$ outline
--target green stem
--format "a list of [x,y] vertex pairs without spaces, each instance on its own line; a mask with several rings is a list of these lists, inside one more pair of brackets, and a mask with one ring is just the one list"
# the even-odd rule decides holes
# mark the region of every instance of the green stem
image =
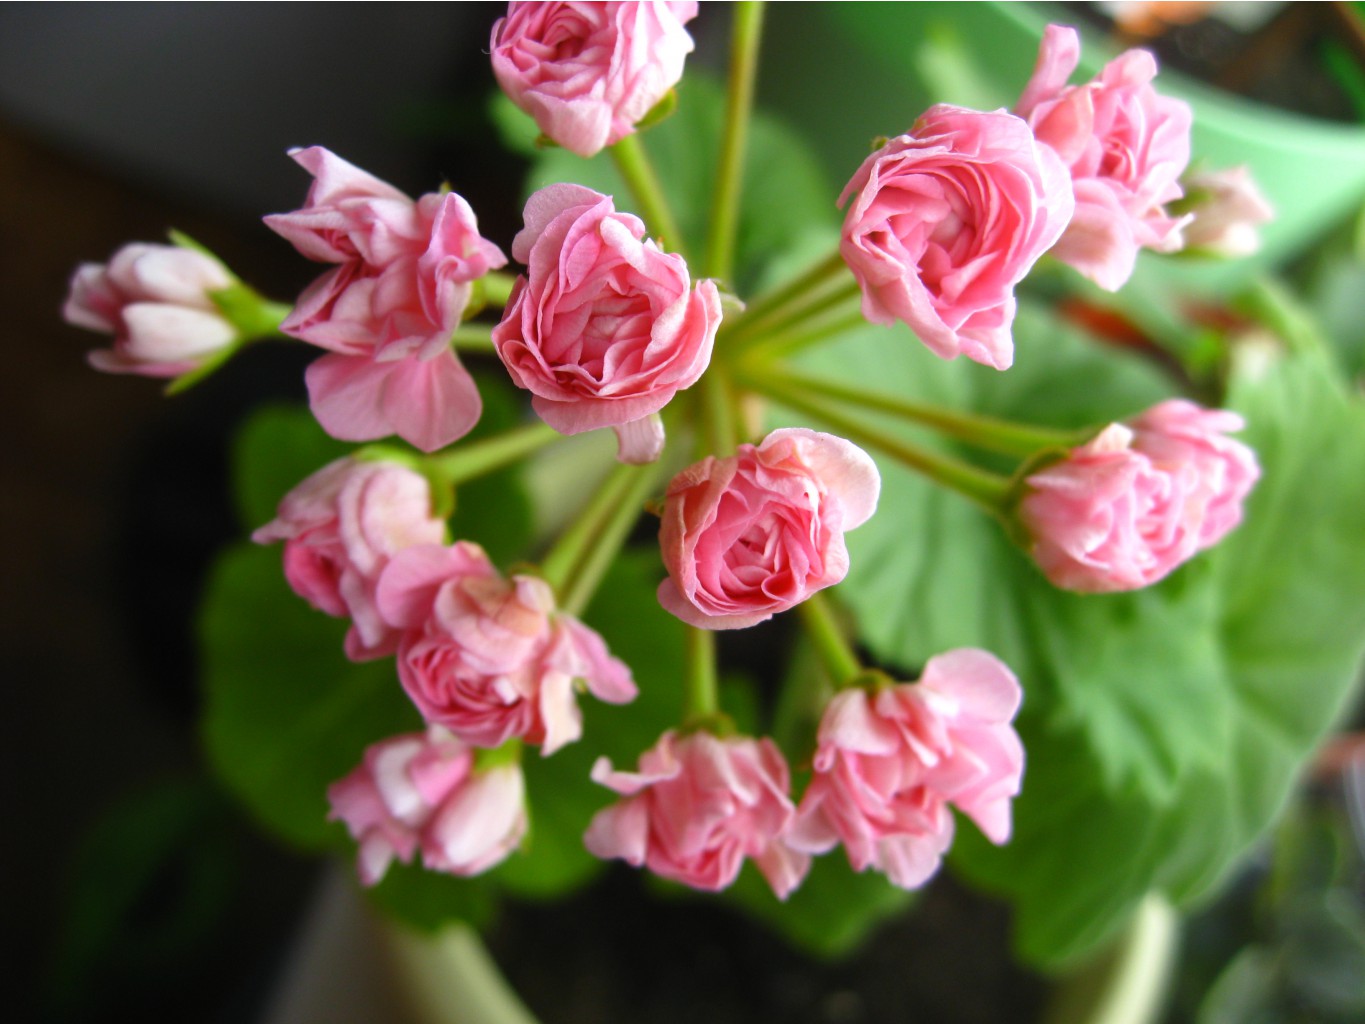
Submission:
[[495,748],[483,748],[475,751],[475,772],[485,772],[492,769],[509,765],[517,765],[521,763],[523,751],[523,741],[517,737],[513,737]]
[[456,485],[487,474],[519,460],[561,437],[559,433],[543,423],[533,423],[494,436],[462,444],[447,452],[427,457],[427,463],[435,468],[441,477]]
[[701,428],[697,436],[698,458],[710,454],[726,456],[734,452],[738,443],[738,427],[735,412],[734,398],[725,375],[713,366],[703,377],[699,384],[698,395]]
[[821,396],[809,394],[804,389],[758,373],[740,374],[740,380],[751,389],[795,410],[818,418],[850,440],[876,448],[907,467],[977,503],[993,514],[1001,515],[1011,488],[1009,479],[947,455],[918,446],[850,414]]
[[516,275],[496,271],[487,273],[479,281],[483,290],[483,298],[486,304],[502,307],[506,305],[516,280]]
[[620,551],[640,515],[653,483],[659,463],[624,466],[617,499],[609,509],[605,519],[601,520],[588,545],[561,587],[556,588],[560,596],[560,608],[569,614],[578,615],[586,608],[602,579]]
[[754,334],[764,323],[781,314],[790,306],[793,310],[803,308],[811,299],[836,282],[841,283],[848,272],[840,254],[836,251],[824,260],[810,267],[793,279],[760,295],[746,305],[745,310],[737,316],[726,320],[721,329],[727,339]]
[[492,326],[487,324],[471,323],[465,323],[456,328],[451,337],[451,342],[458,351],[474,353],[492,353],[496,351],[491,338]]
[[776,380],[785,386],[854,405],[859,408],[876,410],[927,426],[983,449],[1014,455],[1031,456],[1045,449],[1077,447],[1089,441],[1096,432],[1092,427],[1082,430],[1062,430],[1024,424],[952,410],[886,393],[831,382],[815,375],[783,367],[769,365],[760,370],[766,380]]
[[594,542],[611,510],[619,501],[621,491],[629,479],[629,473],[634,467],[618,463],[596,488],[577,516],[562,533],[541,561],[541,575],[557,593],[562,593],[567,586],[577,566],[583,559],[589,546]]
[[254,330],[247,331],[244,340],[249,341],[272,339],[294,340],[279,331],[279,325],[287,318],[294,308],[292,304],[263,299],[259,309],[260,321]]
[[797,607],[802,623],[820,658],[837,688],[845,686],[863,671],[862,665],[846,638],[825,595],[817,592]]
[[686,632],[686,671],[684,683],[684,721],[697,721],[716,717],[720,713],[715,635],[713,631],[689,626]]
[[734,7],[725,130],[722,137],[711,207],[707,249],[703,269],[705,275],[729,282],[733,275],[734,249],[738,223],[739,203],[743,183],[744,163],[762,30],[764,7],[763,2],[743,2]]
[[669,205],[660,181],[637,134],[630,134],[609,148],[618,170],[625,180],[641,210],[651,238],[668,251],[685,255],[684,239]]
[[848,295],[833,294],[787,316],[770,328],[765,327],[762,333],[731,339],[727,347],[727,354],[760,352],[765,359],[794,352],[848,331],[868,326],[860,308],[847,306]]

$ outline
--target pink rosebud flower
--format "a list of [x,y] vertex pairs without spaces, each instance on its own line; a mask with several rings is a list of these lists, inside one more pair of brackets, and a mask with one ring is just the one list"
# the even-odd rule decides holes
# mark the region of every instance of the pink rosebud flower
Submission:
[[1011,328],[1016,308],[1014,289],[1037,259],[1057,241],[1073,213],[1073,198],[1065,169],[1052,150],[1038,144],[1025,122],[1002,110],[990,114],[939,104],[923,114],[911,133],[892,139],[863,163],[840,196],[840,207],[848,203],[839,250],[862,289],[862,314],[880,325],[904,320],[936,355],[949,359],[960,355],[998,369],[1009,368],[1013,359]]
[[1127,424],[1111,424],[1090,442],[1029,477],[1017,516],[1031,539],[1033,556],[1049,580],[1061,588],[1088,593],[1138,589],[1161,579],[1194,555],[1216,543],[1242,520],[1242,504],[1260,474],[1254,451],[1224,434],[1242,429],[1244,420],[1233,412],[1203,409],[1182,399],[1162,402]]
[[518,764],[504,764],[481,770],[475,768],[473,750],[435,724],[424,733],[400,735],[369,746],[358,768],[329,787],[330,819],[343,821],[358,844],[358,872],[364,885],[378,884],[395,858],[407,864],[420,848],[425,868],[457,876],[477,875],[503,861],[519,843],[527,830],[523,772]]
[[1243,165],[1234,168],[1191,175],[1185,181],[1187,195],[1194,203],[1192,210],[1193,219],[1184,230],[1185,247],[1232,258],[1252,255],[1260,249],[1260,237],[1256,227],[1274,220],[1274,211],[1256,184],[1247,167]]
[[809,868],[809,857],[790,848],[782,837],[793,819],[788,765],[772,740],[741,737],[720,738],[703,731],[680,736],[670,730],[640,758],[638,772],[614,771],[607,758],[598,758],[591,778],[626,798],[596,813],[584,837],[588,850],[600,858],[618,858],[699,890],[718,891],[734,883],[746,856],[753,861],[782,900],[799,885]]
[[1005,843],[1011,833],[1011,799],[1020,790],[1024,751],[1011,723],[1021,701],[1021,688],[1008,667],[986,651],[960,648],[931,658],[919,683],[844,690],[831,701],[820,723],[813,778],[803,797],[787,843],[804,853],[823,853],[842,841],[853,869],[883,871],[893,883],[908,890],[920,886],[936,872],[954,834],[950,803],[973,820],[993,843]]
[[854,444],[836,436],[800,428],[774,430],[758,447],[743,443],[731,458],[709,457],[678,474],[668,487],[660,534],[662,556],[670,577],[659,586],[658,598],[666,610],[691,625],[711,629],[745,628],[797,605],[817,591],[842,581],[850,566],[843,533],[864,523],[875,510],[880,488],[880,476],[873,460]]
[[121,248],[107,265],[89,263],[81,265],[72,278],[62,315],[69,324],[114,335],[113,348],[88,353],[90,365],[105,372],[172,378],[194,369],[205,359],[238,341],[238,332],[213,303],[210,293],[230,287],[235,281],[223,265],[204,253],[179,246],[133,243]]
[[513,736],[541,746],[544,756],[581,737],[582,724],[574,693],[579,679],[595,697],[613,703],[630,702],[637,692],[628,667],[610,655],[600,636],[574,618],[557,612],[550,587],[540,578],[520,575],[504,579],[477,545],[462,542],[449,547],[422,546],[407,549],[394,558],[378,582],[378,608],[386,621],[403,632],[397,659],[400,682],[426,720],[447,727],[468,744],[494,748]]
[[306,376],[313,413],[329,434],[343,440],[366,441],[396,434],[427,452],[445,446],[471,430],[482,412],[478,391],[449,344],[468,302],[474,281],[507,262],[503,252],[479,235],[475,216],[465,200],[453,192],[427,194],[415,201],[322,148],[293,149],[289,154],[316,178],[302,210],[265,217],[265,222],[309,258],[340,264],[307,287],[280,330],[330,351],[309,366]]
[[693,41],[683,25],[698,14],[696,2],[514,3],[492,29],[491,50],[493,71],[502,89],[520,109],[529,114],[547,137],[580,156],[590,157],[635,131],[635,126],[680,80],[686,55],[693,50]]
[[[616,212],[611,198],[580,186],[556,183],[533,193],[525,208],[525,228],[513,239],[512,256],[528,266],[528,274],[517,279],[500,324],[493,331],[493,342],[514,383],[533,392],[532,407],[545,422],[562,433],[573,434],[605,426],[623,428],[647,418],[664,407],[679,390],[694,384],[707,367],[721,316],[719,292],[713,281],[703,279],[693,290],[684,258],[660,251],[636,216]],[[647,436],[639,450],[621,433],[623,461],[653,461],[662,437]]]
[[1158,95],[1151,83],[1157,73],[1156,59],[1145,50],[1129,50],[1106,65],[1095,79],[1082,86],[1065,85],[1080,60],[1079,36],[1073,28],[1051,24],[1045,31],[1035,70],[1016,107],[1042,141],[1058,153],[1072,177],[1076,203],[1074,218],[1053,253],[1106,290],[1115,291],[1131,276],[1139,248],[1171,253],[1183,247],[1181,230],[1189,219],[1169,216],[1163,206],[1183,196],[1179,180],[1190,158],[1191,110],[1183,101]]
[[292,589],[314,607],[335,617],[351,617],[352,623],[345,642],[347,656],[356,661],[373,659],[395,651],[399,633],[381,619],[376,603],[378,577],[394,555],[413,545],[439,544],[445,537],[445,522],[433,514],[429,482],[421,474],[389,462],[360,462],[344,457],[315,472],[287,494],[280,503],[277,518],[256,530],[251,537],[257,544],[284,540],[284,573]]

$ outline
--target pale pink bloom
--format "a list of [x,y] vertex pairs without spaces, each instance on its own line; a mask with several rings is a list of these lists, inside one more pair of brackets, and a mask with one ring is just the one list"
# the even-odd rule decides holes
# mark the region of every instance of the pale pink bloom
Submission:
[[639,758],[639,772],[614,771],[607,757],[597,759],[591,778],[625,797],[595,815],[584,837],[588,850],[600,858],[619,858],[691,887],[713,892],[733,884],[746,857],[753,861],[782,900],[799,885],[809,868],[809,856],[791,849],[782,838],[794,816],[787,763],[771,740],[742,737],[719,738],[703,730],[681,736],[671,730]]
[[1019,520],[1032,539],[1032,555],[1050,581],[1061,588],[1089,593],[1137,589],[1158,581],[1199,552],[1215,544],[1241,521],[1243,502],[1260,474],[1253,450],[1224,434],[1243,428],[1242,418],[1232,412],[1203,409],[1182,399],[1159,404],[1126,424],[1110,424],[1095,439],[1027,478],[1027,491],[1019,507]]
[[797,605],[815,592],[843,580],[850,566],[843,533],[864,523],[875,510],[880,488],[880,476],[873,460],[857,446],[837,436],[800,428],[774,430],[758,447],[742,443],[733,457],[709,457],[676,475],[667,491],[660,533],[661,555],[670,575],[659,587],[658,598],[666,610],[691,625],[711,629],[745,628]]
[[529,114],[547,137],[580,156],[589,157],[634,132],[635,126],[680,80],[686,55],[693,50],[693,41],[683,25],[697,15],[696,2],[626,2],[528,3],[512,2],[505,17],[494,23],[491,41],[492,67],[500,86],[519,108]]
[[1258,187],[1246,165],[1233,168],[1190,175],[1185,181],[1186,193],[1197,204],[1192,207],[1193,219],[1184,230],[1185,247],[1226,257],[1242,257],[1254,254],[1261,247],[1258,226],[1274,220],[1274,211]]
[[[634,215],[615,212],[612,198],[576,185],[554,184],[533,193],[525,206],[525,227],[513,240],[513,257],[528,266],[528,274],[518,278],[500,324],[493,331],[493,342],[514,383],[533,392],[532,406],[544,421],[561,433],[572,434],[601,427],[625,428],[661,410],[679,390],[694,384],[707,367],[721,316],[719,293],[714,281],[702,280],[693,290],[684,258],[663,252],[645,236],[644,224]],[[651,461],[657,450],[636,453],[622,438],[625,461]],[[653,448],[653,440],[647,437],[642,448]]]
[[345,642],[346,654],[353,660],[369,660],[395,651],[399,633],[381,619],[375,602],[378,578],[393,556],[412,545],[441,544],[445,535],[445,521],[433,514],[429,482],[421,474],[392,463],[358,461],[342,457],[314,473],[288,493],[280,503],[277,518],[252,533],[257,544],[284,540],[284,573],[291,587],[314,607],[335,617],[348,617],[353,621]]
[[394,859],[408,864],[419,849],[426,869],[458,876],[477,875],[503,861],[520,842],[527,828],[523,774],[519,765],[509,764],[477,770],[472,749],[435,724],[425,732],[395,736],[369,746],[360,765],[328,788],[330,819],[343,821],[358,844],[358,872],[364,885],[378,884]]
[[232,276],[218,261],[201,252],[179,246],[134,243],[122,247],[107,264],[83,263],[72,277],[62,314],[68,323],[115,336],[112,349],[92,351],[87,357],[92,366],[102,371],[165,378],[177,377],[197,367],[203,360],[238,341],[237,330],[221,313],[209,295],[234,284]]
[[1042,142],[1053,148],[1068,167],[1075,191],[1075,217],[1052,253],[1106,290],[1115,291],[1131,276],[1139,248],[1171,253],[1183,247],[1181,229],[1189,220],[1168,215],[1163,206],[1183,196],[1179,180],[1190,158],[1191,110],[1183,101],[1158,95],[1151,83],[1157,73],[1156,59],[1145,50],[1129,50],[1107,64],[1093,81],[1077,87],[1065,84],[1079,62],[1080,40],[1074,28],[1050,24],[1045,31],[1035,70],[1016,107]]
[[444,446],[471,430],[481,413],[481,401],[473,381],[451,348],[450,340],[470,299],[473,282],[507,262],[500,249],[479,235],[475,216],[465,200],[453,192],[427,194],[415,201],[322,148],[310,147],[289,154],[316,178],[302,210],[265,217],[266,223],[307,257],[339,265],[308,286],[280,330],[329,351],[306,371],[312,410],[327,432],[343,440],[364,441],[395,434],[427,452]]
[[424,546],[406,549],[392,561],[378,584],[378,607],[386,622],[403,631],[397,659],[400,682],[426,720],[446,726],[464,741],[482,747],[495,747],[514,737],[542,746],[543,756],[580,737],[583,726],[575,695],[579,681],[597,698],[614,703],[630,702],[637,692],[628,667],[610,655],[600,635],[569,615],[557,612],[551,588],[542,579],[524,575],[503,578],[478,546],[463,541],[449,547]]
[[960,648],[929,659],[919,683],[843,690],[829,704],[820,723],[813,777],[801,801],[796,822],[786,838],[790,846],[808,853],[822,853],[841,842],[855,871],[874,867],[903,889],[917,888],[935,873],[954,836],[950,804],[972,819],[992,843],[1003,844],[1011,833],[1011,800],[1020,790],[1024,751],[1011,723],[1021,701],[1020,685],[1006,666],[987,651]]
[[864,317],[882,325],[904,320],[936,355],[947,359],[960,355],[998,369],[1010,367],[1013,357],[1011,328],[1017,306],[1013,288],[1026,276],[1036,260],[1056,242],[1072,216],[1073,201],[1066,171],[1052,150],[1038,144],[1024,121],[1004,111],[986,113],[939,104],[925,113],[909,134],[898,136],[867,158],[849,182],[838,203],[848,205],[839,250],[862,289]]

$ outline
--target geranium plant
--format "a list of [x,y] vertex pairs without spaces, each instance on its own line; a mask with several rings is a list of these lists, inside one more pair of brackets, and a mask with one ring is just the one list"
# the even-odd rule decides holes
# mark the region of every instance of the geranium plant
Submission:
[[[1082,82],[1077,31],[1053,25],[1009,108],[908,110],[867,153],[850,153],[843,194],[818,194],[794,136],[753,112],[763,5],[734,5],[728,91],[683,73],[695,3],[511,4],[489,39],[507,138],[533,160],[522,229],[510,239],[486,239],[456,179],[414,199],[318,145],[289,154],[313,180],[301,207],[265,222],[325,272],[292,303],[265,300],[191,240],[132,246],[74,278],[67,318],[116,338],[92,364],[192,384],[249,342],[289,338],[324,350],[306,371],[311,410],[268,410],[242,433],[235,480],[253,540],[223,556],[203,610],[207,742],[220,775],[269,827],[309,849],[353,849],[361,879],[395,913],[420,922],[483,918],[499,894],[565,893],[618,859],[693,889],[728,892],[808,946],[844,949],[948,865],[1014,905],[1019,949],[1036,965],[1063,966],[1112,939],[1145,899],[1187,904],[1216,887],[1273,819],[1302,763],[1343,705],[1364,643],[1365,553],[1352,536],[1365,476],[1365,419],[1320,345],[1265,291],[1255,311],[1277,338],[1269,350],[1224,339],[1224,362],[1179,372],[1087,336],[1059,308],[1116,309],[1135,265],[1185,248],[1242,253],[1270,210],[1244,171],[1191,172],[1190,106],[1164,94],[1153,56],[1129,50]],[[761,699],[717,657],[716,631],[786,628],[790,642]],[[749,861],[772,892],[744,881]]]

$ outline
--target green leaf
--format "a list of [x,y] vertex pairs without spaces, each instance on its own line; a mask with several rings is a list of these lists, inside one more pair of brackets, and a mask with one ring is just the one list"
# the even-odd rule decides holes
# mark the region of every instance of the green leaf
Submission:
[[[1014,902],[1020,951],[1035,964],[1071,963],[1115,935],[1147,892],[1154,889],[1185,905],[1219,883],[1276,816],[1299,768],[1347,699],[1365,643],[1365,549],[1359,534],[1359,509],[1365,506],[1365,423],[1360,406],[1304,334],[1300,316],[1294,351],[1254,377],[1247,371],[1234,378],[1229,401],[1249,418],[1244,440],[1259,452],[1265,474],[1248,504],[1246,523],[1221,545],[1150,589],[1129,594],[1082,596],[1057,591],[1005,539],[999,526],[962,499],[930,486],[879,457],[884,486],[877,516],[848,537],[852,568],[837,597],[855,613],[867,647],[911,677],[929,656],[955,646],[985,646],[1011,664],[1026,689],[1019,725],[1029,759],[1011,844],[996,849],[969,826],[960,829],[952,860],[958,871]],[[1016,324],[1016,365],[1008,374],[933,359],[902,329],[862,328],[802,360],[809,367],[850,383],[876,379],[879,390],[1047,425],[1076,426],[1126,417],[1170,394],[1170,386],[1149,366],[1098,342],[1026,302]],[[1010,467],[905,426],[908,435],[1005,472]]]
[[366,747],[386,736],[420,730],[421,720],[399,685],[391,660],[351,664],[341,652],[346,623],[313,610],[290,590],[282,575],[279,549],[242,545],[230,549],[215,566],[200,613],[199,627],[205,705],[202,725],[208,753],[217,775],[263,825],[292,844],[315,851],[343,844],[344,828],[327,822],[326,787],[356,767]]

